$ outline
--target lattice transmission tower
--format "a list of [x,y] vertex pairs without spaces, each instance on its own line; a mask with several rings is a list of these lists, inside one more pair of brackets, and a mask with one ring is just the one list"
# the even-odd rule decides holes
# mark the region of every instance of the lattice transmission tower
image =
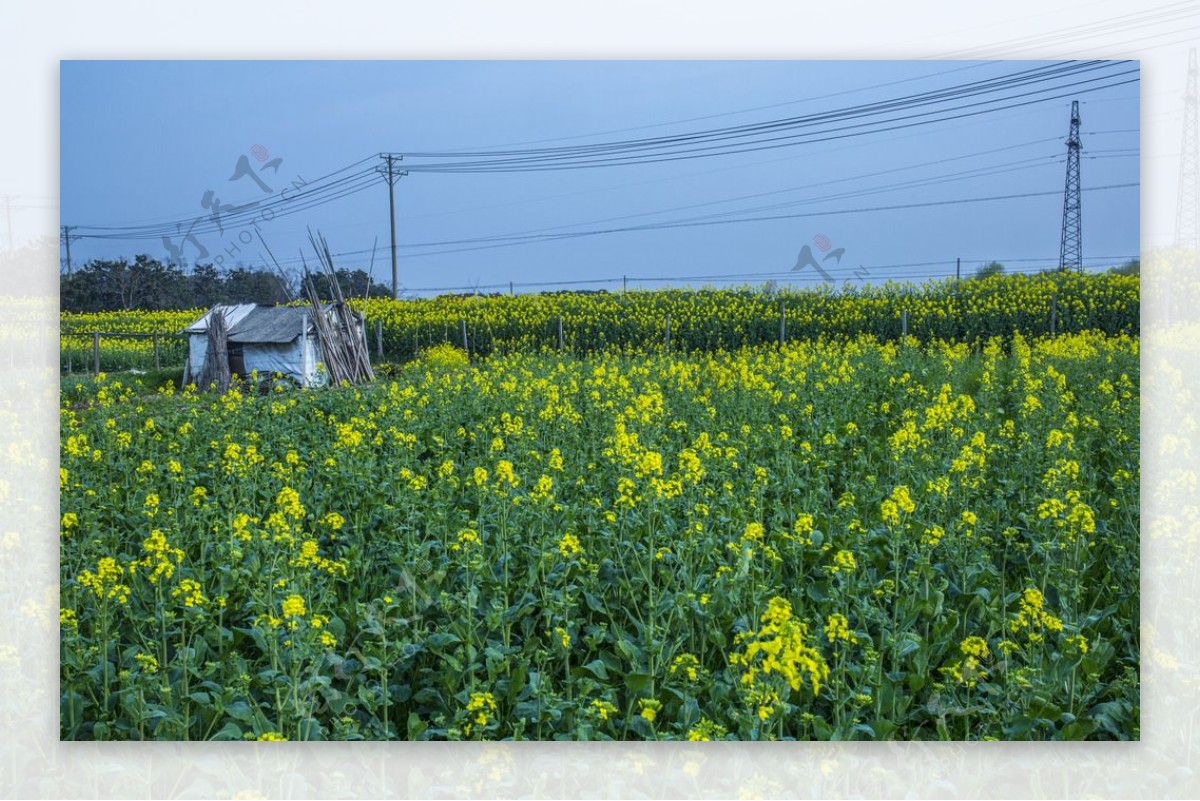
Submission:
[[1080,174],[1080,156],[1081,144],[1079,132],[1080,126],[1079,101],[1072,101],[1072,106],[1069,137],[1066,144],[1068,148],[1060,252],[1059,270],[1075,269],[1079,271],[1083,270],[1082,243],[1082,224]]

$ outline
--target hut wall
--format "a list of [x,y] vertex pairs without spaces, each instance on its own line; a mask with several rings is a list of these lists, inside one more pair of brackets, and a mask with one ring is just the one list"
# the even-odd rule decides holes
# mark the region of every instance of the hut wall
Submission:
[[246,372],[258,371],[260,375],[279,373],[292,378],[302,385],[307,385],[307,372],[304,368],[300,345],[302,338],[298,337],[290,343],[247,343],[242,346]]
[[189,382],[194,382],[199,374],[203,369],[206,357],[207,347],[207,333],[190,333],[189,338],[189,345],[188,368],[187,373]]
[[297,342],[303,343],[302,354],[305,375],[308,376],[307,386],[323,386],[328,380],[327,374],[323,371],[318,371],[317,364],[321,359],[321,348],[315,333],[298,339]]

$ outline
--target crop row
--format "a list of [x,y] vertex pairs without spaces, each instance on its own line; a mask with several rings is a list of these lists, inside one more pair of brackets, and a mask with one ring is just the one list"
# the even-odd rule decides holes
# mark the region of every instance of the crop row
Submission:
[[[819,290],[674,290],[584,294],[570,293],[510,296],[444,296],[430,299],[370,300],[364,304],[372,355],[385,361],[404,362],[436,344],[453,344],[475,355],[553,350],[561,348],[578,355],[612,349],[691,351],[733,350],[778,342],[870,334],[882,340],[898,339],[904,332],[921,340],[950,339],[978,344],[993,336],[1009,337],[1016,330],[1027,336],[1097,330],[1110,334],[1139,333],[1140,289],[1136,276],[1061,274],[998,276],[982,280]],[[93,332],[175,334],[195,319],[203,310],[62,315],[62,369],[83,370],[93,368]],[[154,350],[148,340],[105,336],[100,343],[102,370],[152,367]],[[180,337],[164,337],[160,342],[162,365],[182,363],[186,347]]]

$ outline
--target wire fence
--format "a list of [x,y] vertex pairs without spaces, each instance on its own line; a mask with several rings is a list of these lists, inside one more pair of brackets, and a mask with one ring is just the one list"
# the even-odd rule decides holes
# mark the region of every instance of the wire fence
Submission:
[[[1009,275],[998,281],[947,281],[918,285],[798,290],[743,286],[739,289],[667,289],[644,292],[593,293],[573,291],[515,294],[477,295],[445,295],[429,299],[357,301],[366,318],[371,357],[376,364],[410,362],[431,346],[452,345],[478,357],[550,350],[582,355],[603,350],[667,350],[678,352],[730,350],[821,338],[869,335],[883,341],[905,337],[978,343],[993,336],[1010,337],[1015,330],[1032,337],[1093,329],[1112,334],[1140,332],[1140,293],[1138,279],[1104,274]],[[177,330],[143,333],[73,328],[64,324],[59,363],[62,373],[181,368],[187,356],[188,339]],[[118,322],[139,329],[133,318]]]
[[60,372],[68,374],[111,372],[182,367],[187,357],[187,336],[177,332],[136,333],[105,331],[83,332],[64,332],[60,339]]

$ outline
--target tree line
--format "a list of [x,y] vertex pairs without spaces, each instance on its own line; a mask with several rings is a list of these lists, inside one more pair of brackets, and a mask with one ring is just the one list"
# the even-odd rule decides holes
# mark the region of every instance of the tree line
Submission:
[[[240,266],[222,271],[211,265],[196,265],[188,270],[143,254],[135,257],[132,262],[125,259],[109,260],[95,259],[60,279],[60,309],[69,312],[95,312],[140,309],[182,309],[208,307],[218,304],[250,303],[269,304],[287,303],[299,296],[299,276],[274,273]],[[345,297],[358,296],[385,297],[391,295],[387,288],[371,279],[366,271],[339,269],[336,277]],[[329,279],[323,274],[312,276],[321,297],[330,297]]]

